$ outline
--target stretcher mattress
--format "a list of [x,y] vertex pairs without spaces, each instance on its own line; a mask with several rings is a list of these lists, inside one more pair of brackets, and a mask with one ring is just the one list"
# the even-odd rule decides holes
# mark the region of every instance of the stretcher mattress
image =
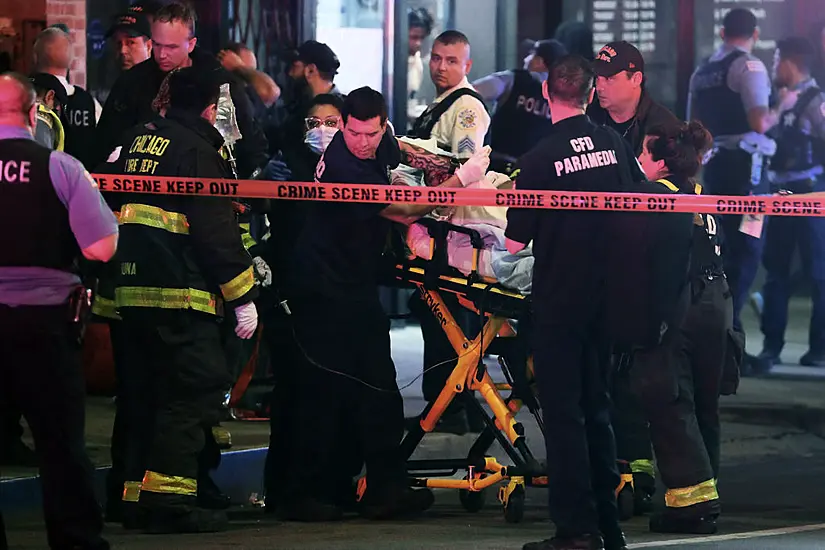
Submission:
[[[521,253],[514,255],[507,252],[504,246],[504,232],[500,228],[483,224],[463,226],[478,231],[484,242],[484,249],[479,251],[477,271],[483,279],[496,282],[507,288],[525,295],[530,295],[532,283],[533,255],[529,248]],[[447,253],[449,265],[466,276],[470,275],[473,269],[474,249],[468,236],[460,233],[451,233],[447,239]],[[409,227],[407,235],[407,246],[413,256],[424,260],[431,260],[433,256],[433,246],[427,228],[418,224],[414,224]]]

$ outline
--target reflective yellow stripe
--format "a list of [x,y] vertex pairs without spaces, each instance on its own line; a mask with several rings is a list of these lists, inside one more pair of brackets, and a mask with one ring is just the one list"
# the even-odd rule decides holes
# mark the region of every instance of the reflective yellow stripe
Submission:
[[217,314],[217,299],[215,295],[204,291],[193,289],[174,289],[147,287],[118,287],[116,291],[116,307],[150,307],[166,309],[191,309],[206,313]]
[[171,476],[147,470],[142,483],[141,491],[170,494],[185,495],[197,495],[197,480],[195,479],[178,476]]
[[94,315],[107,318],[121,320],[120,316],[116,313],[116,305],[115,300],[96,295],[94,299],[91,310]]
[[60,151],[64,151],[65,139],[65,134],[63,125],[59,117],[55,112],[44,105],[38,103],[38,118],[48,125],[53,130],[55,139],[54,150]]
[[130,224],[138,224],[168,231],[172,233],[181,234],[189,234],[189,225],[186,216],[182,214],[171,212],[152,206],[140,204],[127,204],[122,207],[119,221],[121,225]]
[[694,190],[696,195],[701,195],[703,189],[701,185],[697,183],[698,184],[694,184]]
[[222,293],[226,301],[233,301],[239,299],[253,288],[255,284],[254,272],[252,267],[249,267],[239,275],[227,283],[220,286]]
[[240,229],[245,231],[248,232],[250,231],[250,223],[239,223],[239,225]]
[[211,431],[214,439],[218,446],[224,448],[228,448],[232,447],[232,441],[231,432],[227,429],[221,426],[213,426]]
[[138,502],[140,494],[142,483],[140,482],[130,482],[128,481],[124,483],[124,488],[122,497],[122,501],[127,502]]
[[667,179],[660,179],[656,182],[660,183],[672,191],[677,192],[679,191],[679,188]]
[[630,468],[632,473],[642,473],[650,476],[655,478],[655,471],[654,464],[652,460],[641,459],[630,462]]
[[249,233],[242,233],[242,242],[245,249],[248,250],[257,244],[256,242]]
[[667,507],[674,508],[682,508],[710,501],[719,499],[715,480],[712,479],[691,487],[674,489],[669,489],[666,493],[665,498]]

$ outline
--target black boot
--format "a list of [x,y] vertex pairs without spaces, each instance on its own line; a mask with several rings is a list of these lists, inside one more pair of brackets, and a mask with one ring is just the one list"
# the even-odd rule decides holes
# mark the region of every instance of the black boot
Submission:
[[717,520],[721,511],[720,502],[717,499],[710,501],[682,508],[667,508],[662,512],[651,517],[649,525],[651,532],[667,534],[686,534],[711,535],[717,533]]
[[601,537],[597,535],[582,535],[577,537],[565,538],[558,537],[538,542],[528,543],[523,546],[522,550],[603,550],[606,548]]
[[807,351],[800,359],[800,365],[804,366],[813,367],[825,367],[825,353],[821,353],[812,351]]
[[195,496],[160,493],[155,493],[143,490],[140,495],[138,506],[141,512],[146,514],[146,533],[153,534],[203,533],[219,532],[225,530],[228,525],[228,517],[224,511],[203,509],[197,506],[197,500]]
[[640,516],[652,512],[653,508],[653,496],[655,492],[655,479],[648,474],[640,472],[633,472],[634,488],[634,515]]
[[360,514],[367,519],[382,520],[416,516],[429,509],[434,502],[434,495],[430,489],[414,489],[403,486],[392,486],[373,490],[368,487],[361,503]]
[[209,474],[204,474],[198,481],[197,503],[198,507],[211,510],[225,510],[229,508],[231,504],[231,498],[226,494],[221,491]]

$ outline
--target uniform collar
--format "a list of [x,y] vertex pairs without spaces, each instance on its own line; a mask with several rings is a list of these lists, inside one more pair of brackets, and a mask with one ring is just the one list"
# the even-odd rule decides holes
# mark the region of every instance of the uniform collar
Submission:
[[745,53],[749,53],[749,51],[743,47],[736,45],[732,45],[723,43],[710,59],[716,61],[724,58],[731,53],[735,51],[740,51]]
[[796,85],[793,89],[793,91],[798,91],[803,92],[809,89],[814,87],[818,87],[816,80],[812,77],[807,78],[809,79],[804,80]]
[[26,129],[18,126],[10,125],[0,125],[0,139],[34,139],[31,133]]
[[434,103],[438,103],[444,99],[457,90],[464,88],[472,88],[466,75],[461,82],[452,88],[439,95],[434,101]]

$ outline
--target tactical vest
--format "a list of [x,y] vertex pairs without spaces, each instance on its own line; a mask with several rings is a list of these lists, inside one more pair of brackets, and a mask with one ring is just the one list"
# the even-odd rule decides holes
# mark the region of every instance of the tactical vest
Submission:
[[548,134],[552,127],[548,103],[544,98],[542,92],[542,83],[534,79],[529,71],[521,69],[515,71],[512,89],[506,101],[497,108],[491,122],[490,144],[494,152],[517,158],[526,153]]
[[751,131],[746,111],[741,98],[740,94],[729,88],[727,84],[728,73],[732,63],[747,53],[740,50],[735,50],[719,61],[710,61],[699,68],[692,80],[692,89],[694,109],[691,117],[702,122],[714,137],[743,134]]
[[64,109],[65,133],[65,152],[80,160],[87,169],[92,169],[94,161],[94,150],[96,122],[94,99],[87,91],[75,85],[75,91],[73,95],[69,96],[68,101]]
[[817,153],[821,154],[821,144],[812,136],[802,130],[800,123],[806,109],[810,104],[822,91],[816,87],[811,87],[801,94],[793,108],[781,113],[780,123],[770,135],[777,141],[777,150],[770,162],[770,169],[777,172],[801,172],[822,165],[822,160]]
[[[52,133],[53,139],[51,146],[52,150],[64,151],[65,143],[65,134],[63,125],[59,116],[52,110],[38,102],[37,107],[37,116],[38,124],[43,124]],[[42,142],[41,144],[45,146]]]
[[412,138],[427,140],[431,138],[433,129],[443,114],[458,100],[465,95],[469,95],[476,98],[483,104],[483,98],[474,90],[470,88],[459,88],[446,97],[440,102],[430,105],[414,123],[413,127],[408,136]]
[[[724,276],[718,232],[718,222],[713,215],[695,213],[691,247],[690,278],[693,281]],[[678,187],[667,179],[657,180],[670,189],[678,191]],[[694,191],[698,196],[702,191],[702,187],[694,183]]]
[[69,222],[68,210],[56,193],[50,174],[50,150],[29,139],[0,139],[0,205],[4,213],[0,217],[0,234],[6,236],[6,241],[0,249],[0,267],[38,267],[73,272],[79,249]]

